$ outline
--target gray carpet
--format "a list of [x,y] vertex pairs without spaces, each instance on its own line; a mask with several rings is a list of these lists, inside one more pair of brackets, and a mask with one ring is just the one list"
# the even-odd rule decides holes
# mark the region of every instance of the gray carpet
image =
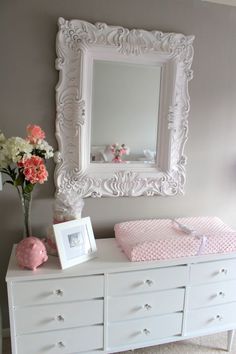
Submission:
[[[227,333],[219,333],[219,334],[208,336],[201,337],[194,339],[167,344],[160,345],[158,346],[139,349],[133,351],[134,354],[226,354],[227,342]],[[234,338],[233,348],[232,349],[231,354],[236,354],[236,338]],[[128,351],[126,352],[122,352],[122,354],[129,354],[132,352]]]

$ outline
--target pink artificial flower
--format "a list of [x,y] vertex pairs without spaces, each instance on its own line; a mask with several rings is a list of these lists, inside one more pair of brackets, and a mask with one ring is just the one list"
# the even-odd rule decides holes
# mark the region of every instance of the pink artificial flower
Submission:
[[21,160],[17,162],[17,166],[20,168],[22,168],[24,166],[24,162],[22,161],[24,161],[22,158]]
[[33,125],[29,124],[27,127],[27,139],[30,143],[35,144],[40,140],[43,140],[45,138],[45,134],[43,130],[37,125]]
[[119,156],[115,156],[112,160],[112,162],[117,163],[125,162],[120,158],[122,157]]
[[25,179],[31,183],[31,184],[35,184],[38,183],[42,184],[47,180],[48,174],[42,158],[38,156],[33,155],[33,156],[28,159],[27,159],[22,162],[23,166],[23,174],[25,175]]

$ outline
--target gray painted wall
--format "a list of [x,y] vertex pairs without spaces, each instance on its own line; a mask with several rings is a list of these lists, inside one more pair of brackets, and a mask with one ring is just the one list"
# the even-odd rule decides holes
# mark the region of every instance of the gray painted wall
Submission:
[[[236,228],[236,144],[235,140],[236,128],[236,8],[193,0],[39,0],[0,0],[0,41],[1,45],[0,66],[1,77],[0,84],[0,127],[7,136],[24,136],[26,125],[30,122],[41,125],[46,132],[48,141],[56,147],[54,136],[55,106],[54,89],[58,79],[58,74],[54,68],[55,54],[55,39],[57,31],[57,18],[61,16],[68,18],[78,18],[92,22],[103,21],[113,25],[178,32],[195,35],[194,78],[190,84],[191,110],[189,120],[189,138],[186,148],[188,158],[186,192],[185,196],[166,198],[156,197],[150,198],[86,199],[83,215],[91,217],[96,237],[112,237],[114,223],[131,219],[201,215],[216,215]],[[3,307],[4,327],[8,327],[7,300],[4,278],[12,245],[20,240],[22,235],[22,217],[15,190],[7,186],[0,194],[0,221],[1,225],[0,248],[0,301]],[[34,235],[43,237],[47,225],[51,223],[52,214],[51,210],[54,192],[53,177],[53,162],[49,166],[50,178],[49,182],[35,189],[32,216]]]

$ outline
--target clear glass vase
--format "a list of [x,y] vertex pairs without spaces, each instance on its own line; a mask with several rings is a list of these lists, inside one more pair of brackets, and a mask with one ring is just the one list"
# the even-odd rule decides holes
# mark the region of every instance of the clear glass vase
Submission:
[[31,236],[32,236],[31,223],[31,212],[32,196],[32,192],[25,192],[23,189],[19,190],[19,195],[22,209],[23,213],[23,219],[24,225],[23,234],[23,238],[25,238]]

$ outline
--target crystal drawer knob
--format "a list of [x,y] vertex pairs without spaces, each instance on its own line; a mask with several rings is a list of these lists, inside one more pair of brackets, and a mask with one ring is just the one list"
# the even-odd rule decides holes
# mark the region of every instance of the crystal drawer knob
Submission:
[[221,291],[218,293],[218,296],[223,297],[225,297],[225,293]]
[[61,348],[65,348],[65,343],[63,341],[59,341],[57,344],[58,347]]
[[146,327],[144,330],[143,328],[143,333],[146,335],[150,335],[151,333]]
[[216,316],[216,320],[222,321],[223,320],[223,316],[219,314],[217,315]]
[[148,286],[152,286],[153,285],[153,281],[149,279],[147,279],[144,283],[148,285]]
[[58,315],[56,318],[59,322],[63,322],[64,321],[64,317],[62,315]]
[[149,310],[152,309],[152,306],[148,304],[145,304],[144,307],[145,310]]
[[223,269],[220,269],[220,273],[225,274],[225,276],[228,272],[229,271],[225,268],[221,268]]
[[55,292],[56,295],[59,296],[63,296],[63,290],[60,289],[56,289]]

